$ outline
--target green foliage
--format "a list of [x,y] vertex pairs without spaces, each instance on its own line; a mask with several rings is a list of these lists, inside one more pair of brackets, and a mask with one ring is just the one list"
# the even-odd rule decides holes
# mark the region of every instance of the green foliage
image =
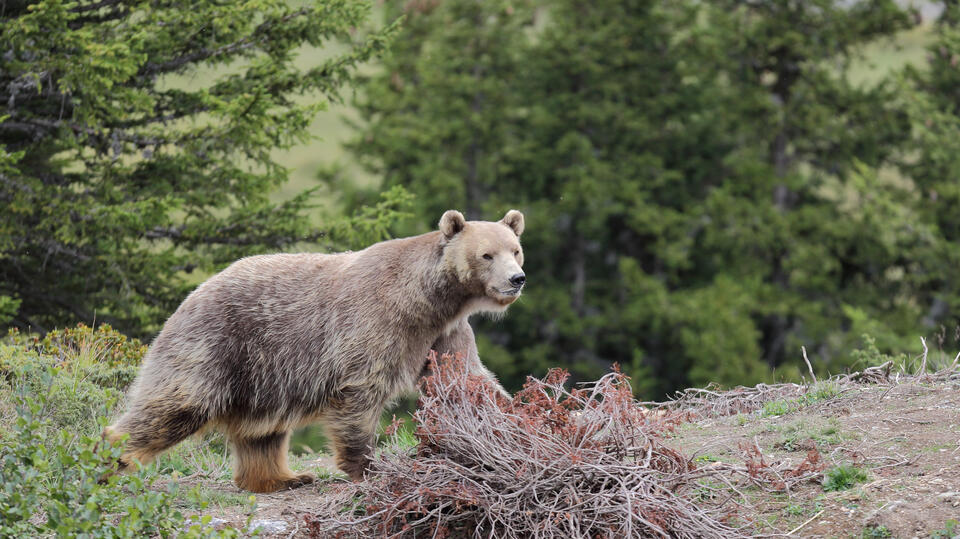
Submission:
[[931,539],[952,539],[960,535],[960,521],[953,519],[948,519],[943,528],[933,531],[931,535]]
[[779,416],[784,415],[796,410],[796,401],[780,399],[780,400],[766,402],[761,410],[761,417]]
[[866,482],[868,478],[867,474],[861,469],[851,465],[838,465],[828,469],[824,474],[823,485],[823,490],[827,492],[845,490],[849,489],[859,483]]
[[861,535],[862,539],[880,539],[892,537],[892,533],[889,529],[882,525],[872,525],[864,528]]
[[[938,272],[949,249],[916,187],[893,170],[909,142],[911,119],[895,98],[902,89],[888,78],[874,85],[858,85],[849,78],[850,65],[865,45],[909,27],[914,19],[893,0],[784,2],[621,0],[606,2],[551,0],[537,2],[411,2],[403,6],[404,26],[380,72],[361,80],[359,136],[349,149],[388,189],[401,185],[417,198],[416,218],[393,229],[402,234],[432,229],[442,211],[456,206],[473,219],[494,219],[513,206],[525,211],[526,294],[511,310],[509,325],[479,322],[481,354],[508,385],[518,387],[526,374],[561,364],[582,380],[597,377],[616,361],[635,379],[635,389],[651,397],[707,381],[729,385],[800,378],[800,345],[806,345],[819,369],[837,371],[849,365],[848,350],[862,332],[885,336],[884,349],[922,333],[931,302],[950,282]],[[372,197],[354,188],[341,200],[348,211]],[[325,175],[335,187],[347,185],[339,173]],[[385,10],[389,21],[400,15],[401,7]],[[940,320],[953,309],[940,309],[931,320]]]
[[960,199],[960,186],[955,180],[960,172],[960,96],[956,91],[960,76],[957,60],[960,56],[960,7],[954,2],[944,2],[940,19],[934,27],[934,40],[927,49],[927,65],[908,67],[904,73],[901,106],[912,119],[912,136],[900,165],[901,171],[911,179],[918,205],[917,213],[943,239],[943,243],[934,243],[922,263],[915,263],[916,271],[934,283],[926,293],[913,300],[926,307],[923,322],[928,325],[940,324],[951,330],[960,326],[960,292],[953,284],[960,275],[960,253],[953,247],[960,239],[960,218],[956,209]]
[[57,356],[61,366],[74,366],[81,367],[96,363],[110,367],[127,366],[139,366],[147,350],[147,346],[137,339],[130,339],[125,335],[115,330],[108,324],[102,324],[95,329],[80,322],[76,327],[50,331],[36,343],[37,351],[44,354]]
[[14,298],[8,296],[0,295],[0,327],[4,326],[11,320],[12,320],[18,309],[20,304],[20,301]]
[[[108,445],[98,436],[79,435],[71,429],[54,430],[44,415],[46,409],[54,405],[41,394],[34,399],[22,398],[17,399],[17,419],[0,456],[0,537],[38,536],[49,534],[64,537],[134,538],[147,536],[212,537],[237,537],[240,533],[231,529],[213,531],[191,523],[173,505],[178,490],[173,483],[167,492],[150,490],[151,482],[143,472],[131,475],[115,475],[117,460],[123,452],[121,444]],[[100,411],[105,412],[113,403],[107,400]]]
[[862,368],[881,365],[889,361],[896,367],[904,370],[907,366],[908,357],[904,354],[892,355],[881,353],[873,336],[869,334],[862,334],[862,347],[851,351],[851,357],[854,365]]
[[43,394],[48,406],[46,416],[55,428],[71,428],[74,433],[96,434],[100,431],[96,420],[103,412],[103,403],[113,401],[136,377],[137,369],[147,348],[137,340],[128,338],[106,325],[94,329],[81,324],[74,328],[52,331],[43,338],[33,335],[23,335],[14,329],[10,333],[6,344],[0,344],[0,374],[6,383],[0,386],[0,395],[26,391],[31,394]]
[[[190,287],[191,271],[210,272],[246,254],[284,249],[317,239],[365,220],[361,215],[314,225],[306,213],[316,206],[314,190],[284,202],[272,203],[267,195],[286,180],[288,171],[276,162],[272,153],[302,142],[312,118],[338,97],[360,64],[384,51],[390,29],[355,34],[370,13],[370,3],[347,0],[228,2],[202,1],[180,2],[75,2],[50,0],[6,2],[0,13],[0,33],[5,50],[0,61],[0,98],[7,106],[0,128],[0,294],[0,323],[9,323],[14,298],[20,301],[11,323],[42,330],[77,320],[106,320],[129,332],[149,333],[171,312]],[[325,47],[335,40],[347,43],[317,65],[299,67],[295,60],[301,47]],[[177,82],[202,68],[219,74],[209,83],[193,89]],[[394,216],[388,207],[362,235],[370,239]],[[330,241],[337,249],[347,245]]]
[[99,433],[97,419],[103,412],[103,403],[113,401],[134,379],[146,348],[136,339],[129,339],[106,324],[94,329],[81,324],[76,327],[52,331],[42,338],[35,335],[24,335],[15,329],[11,330],[6,343],[0,343],[0,373],[5,383],[0,385],[0,394],[8,395],[17,392],[43,395],[48,404],[46,416],[55,428],[71,428],[73,432],[91,434]]
[[816,426],[807,425],[803,420],[786,426],[781,431],[785,437],[776,445],[787,451],[799,451],[805,449],[802,444],[806,441],[811,441],[819,447],[825,445],[835,445],[849,436],[841,432],[839,422],[833,417],[826,425]]
[[760,413],[761,417],[778,416],[788,414],[810,405],[832,399],[840,395],[840,387],[836,382],[830,381],[819,382],[808,388],[806,392],[800,397],[796,399],[781,399],[765,403]]
[[[173,481],[163,491],[152,484],[165,469],[151,466],[131,475],[114,474],[122,447],[107,444],[100,435],[127,379],[118,379],[117,372],[135,371],[143,347],[108,328],[93,329],[81,326],[40,338],[12,332],[7,343],[0,344],[0,447],[0,537],[56,535],[62,537],[231,537],[239,535],[236,530],[212,531],[206,523],[182,516],[180,506],[203,509],[215,498],[196,491],[181,492]],[[182,444],[161,458],[161,466],[166,461],[178,463],[186,473],[202,472],[214,476],[230,471],[222,441],[195,447],[193,443]]]
[[814,383],[800,399],[807,404],[812,404],[818,402],[829,400],[840,395],[841,391],[840,385],[837,382],[828,380]]
[[361,249],[374,243],[391,238],[388,229],[400,219],[408,218],[412,215],[408,210],[412,202],[412,195],[400,186],[396,186],[380,194],[380,199],[372,206],[364,205],[353,215],[335,222],[329,232],[327,239],[335,246],[339,245],[354,249]]
[[418,441],[414,434],[413,430],[408,428],[406,429],[402,428],[397,430],[394,441],[399,447],[409,449],[415,448],[418,444]]

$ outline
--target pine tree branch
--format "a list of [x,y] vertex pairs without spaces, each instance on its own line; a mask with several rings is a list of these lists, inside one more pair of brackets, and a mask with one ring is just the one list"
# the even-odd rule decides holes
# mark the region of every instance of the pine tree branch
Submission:
[[258,38],[263,38],[274,26],[284,23],[311,12],[310,8],[302,8],[275,21],[268,21],[261,24],[249,35],[233,43],[214,49],[208,49],[202,48],[194,52],[188,53],[167,61],[158,63],[148,62],[138,71],[138,77],[144,77],[173,71],[185,65],[205,60],[235,53],[252,48],[259,43]]
[[170,142],[169,139],[157,137],[145,137],[121,130],[116,129],[100,130],[88,127],[75,123],[62,120],[46,120],[37,118],[15,120],[0,123],[0,129],[9,128],[35,135],[35,140],[39,140],[38,135],[48,136],[55,130],[65,127],[77,133],[82,133],[92,137],[99,142],[115,139],[121,141],[131,143],[140,148],[165,144]]

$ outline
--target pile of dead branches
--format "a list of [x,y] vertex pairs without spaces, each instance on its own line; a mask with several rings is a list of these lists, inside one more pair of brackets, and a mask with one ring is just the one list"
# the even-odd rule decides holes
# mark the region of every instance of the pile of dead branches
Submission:
[[691,461],[662,443],[677,423],[686,419],[680,412],[651,413],[634,401],[627,377],[614,371],[591,385],[569,390],[563,387],[568,373],[554,369],[542,380],[532,378],[512,400],[506,398],[482,377],[468,374],[462,360],[446,356],[431,365],[433,374],[421,382],[421,401],[415,416],[417,445],[415,449],[389,448],[378,455],[365,482],[339,485],[307,523],[316,537],[643,537],[700,538],[740,536],[739,531],[726,523],[730,511],[702,496],[698,479],[718,472],[699,470]]

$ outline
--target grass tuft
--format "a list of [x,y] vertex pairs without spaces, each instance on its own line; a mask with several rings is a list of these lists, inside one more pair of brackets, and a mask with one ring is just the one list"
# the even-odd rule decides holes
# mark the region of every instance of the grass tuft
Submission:
[[851,465],[839,465],[829,469],[824,473],[823,490],[827,492],[847,490],[860,483],[866,482],[868,478],[867,474],[861,469]]

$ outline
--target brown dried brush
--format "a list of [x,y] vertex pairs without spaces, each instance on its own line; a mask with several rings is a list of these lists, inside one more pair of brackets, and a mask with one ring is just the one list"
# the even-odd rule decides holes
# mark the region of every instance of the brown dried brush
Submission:
[[364,482],[339,485],[307,523],[316,537],[645,537],[700,538],[741,536],[737,530],[724,523],[722,509],[691,498],[703,473],[686,458],[661,442],[683,418],[677,413],[650,414],[633,400],[628,378],[616,370],[583,389],[564,389],[569,374],[559,369],[551,370],[543,380],[531,378],[511,401],[481,377],[469,374],[461,357],[430,357],[432,374],[421,381],[421,399],[415,416],[417,445],[416,450],[402,449],[396,439],[374,459],[368,478]]

